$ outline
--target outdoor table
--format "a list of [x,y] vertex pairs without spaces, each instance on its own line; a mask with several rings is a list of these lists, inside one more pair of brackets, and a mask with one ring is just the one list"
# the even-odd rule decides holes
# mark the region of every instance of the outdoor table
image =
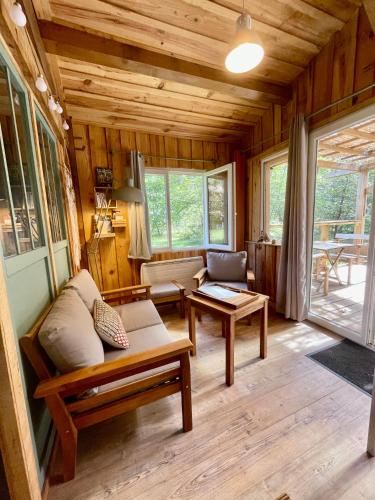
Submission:
[[[340,285],[342,285],[342,282],[339,276],[336,265],[339,261],[340,257],[345,249],[353,246],[352,244],[335,242],[323,241],[313,241],[313,249],[323,252],[330,264],[328,271],[328,277],[332,269],[333,270]],[[334,258],[331,254],[332,251],[336,252]],[[321,285],[320,283],[319,290],[320,289]]]

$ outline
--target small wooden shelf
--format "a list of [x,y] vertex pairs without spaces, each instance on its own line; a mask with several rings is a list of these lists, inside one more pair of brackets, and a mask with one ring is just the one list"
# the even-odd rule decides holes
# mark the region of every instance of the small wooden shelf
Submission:
[[116,221],[112,220],[112,225],[113,229],[120,228],[125,228],[126,226],[127,225],[125,220],[121,221]]
[[105,233],[101,234],[97,233],[94,234],[94,238],[97,239],[111,238],[115,237],[115,233],[113,232],[111,233]]

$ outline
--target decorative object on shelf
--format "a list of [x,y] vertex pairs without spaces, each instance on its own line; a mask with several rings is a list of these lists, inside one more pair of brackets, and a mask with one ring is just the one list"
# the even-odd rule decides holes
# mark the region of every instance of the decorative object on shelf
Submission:
[[262,60],[264,56],[264,50],[259,37],[254,30],[251,17],[245,10],[243,1],[243,11],[237,20],[236,30],[236,34],[230,46],[230,49],[225,60],[225,66],[227,70],[233,73],[244,73],[256,67]]
[[[112,187],[113,180],[113,176],[112,169],[103,167],[96,167],[96,185],[99,187]],[[112,196],[113,198],[113,193]]]
[[23,11],[21,4],[17,2],[14,2],[10,10],[10,16],[13,22],[19,27],[24,27],[27,23],[27,19]]

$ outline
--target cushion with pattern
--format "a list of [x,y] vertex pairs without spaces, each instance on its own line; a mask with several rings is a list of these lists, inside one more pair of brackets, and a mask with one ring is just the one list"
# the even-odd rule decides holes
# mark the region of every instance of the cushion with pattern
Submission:
[[123,349],[127,349],[129,346],[129,341],[124,326],[118,313],[108,304],[102,300],[96,299],[94,305],[94,324],[96,332],[103,341],[112,346]]

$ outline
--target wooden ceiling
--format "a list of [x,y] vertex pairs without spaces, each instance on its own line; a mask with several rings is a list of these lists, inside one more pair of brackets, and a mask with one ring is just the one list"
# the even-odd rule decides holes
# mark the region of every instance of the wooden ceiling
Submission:
[[240,76],[231,75],[224,70],[224,60],[228,45],[234,33],[235,22],[242,8],[242,0],[40,0],[32,0],[51,70],[57,87],[63,95],[68,114],[76,121],[186,137],[237,142],[248,133],[267,109],[273,104],[285,105],[291,96],[291,84],[336,31],[340,30],[362,3],[357,0],[245,0],[245,8],[253,16],[255,28],[262,39],[266,55],[263,62],[250,73]]

